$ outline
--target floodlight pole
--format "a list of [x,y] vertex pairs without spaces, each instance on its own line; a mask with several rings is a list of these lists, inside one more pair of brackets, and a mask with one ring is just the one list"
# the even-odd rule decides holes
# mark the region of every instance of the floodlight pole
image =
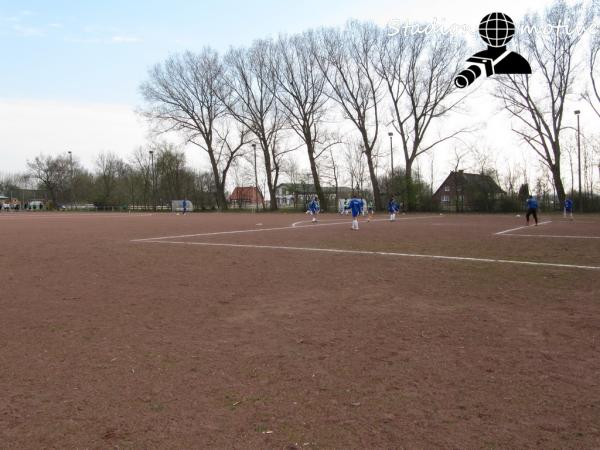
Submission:
[[258,210],[258,189],[257,168],[257,160],[256,147],[256,143],[252,144],[254,156],[254,162],[255,182],[255,212],[259,211]]
[[580,110],[575,110],[574,112],[577,118],[577,137],[578,159],[578,194],[579,212],[583,212],[582,198],[581,175],[581,163],[580,140]]
[[156,212],[156,208],[155,189],[155,179],[154,158],[154,151],[150,149],[149,153],[151,158],[152,184],[152,197],[153,211]]
[[392,140],[395,134],[390,131],[388,135],[390,138],[390,159],[392,179],[392,186],[394,182],[394,147],[392,144]]
[[72,151],[68,151],[70,163],[70,200],[71,206],[70,205],[71,212],[73,209],[73,177],[74,179],[73,172],[73,166]]

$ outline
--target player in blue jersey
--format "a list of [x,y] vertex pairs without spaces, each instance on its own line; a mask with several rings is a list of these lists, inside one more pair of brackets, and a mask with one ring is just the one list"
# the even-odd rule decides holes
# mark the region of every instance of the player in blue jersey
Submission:
[[529,225],[529,219],[532,214],[533,216],[535,223],[536,227],[538,224],[538,219],[537,215],[538,203],[536,199],[532,196],[530,195],[527,200],[526,203],[527,204],[526,221],[527,225]]
[[388,203],[388,211],[390,214],[390,221],[395,221],[396,217],[396,215],[399,211],[399,207],[394,198],[395,197],[391,197]]
[[358,223],[358,216],[361,214],[363,206],[363,202],[360,198],[359,200],[354,194],[348,204],[348,208],[351,212],[352,216],[352,230],[359,230]]
[[573,200],[569,198],[568,197],[565,201],[564,210],[564,215],[565,219],[568,215],[571,220],[573,220]]
[[307,214],[310,214],[312,217],[312,222],[314,223],[318,222],[317,218],[316,218],[318,213],[320,212],[320,207],[317,196],[315,196],[311,201],[308,206]]
[[185,198],[183,201],[183,215],[186,215],[187,211],[187,201]]

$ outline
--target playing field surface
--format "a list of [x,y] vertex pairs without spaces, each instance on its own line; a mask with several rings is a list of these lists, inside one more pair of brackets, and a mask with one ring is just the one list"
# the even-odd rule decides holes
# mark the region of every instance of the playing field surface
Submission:
[[600,216],[582,216],[571,222],[559,216],[542,216],[538,227],[524,227],[524,217],[507,216],[417,214],[401,216],[393,224],[380,214],[370,224],[361,219],[359,232],[351,230],[348,216],[324,215],[316,226],[303,214],[154,214],[0,213],[0,387],[0,448],[120,449],[189,448],[283,449],[498,448],[600,448]]

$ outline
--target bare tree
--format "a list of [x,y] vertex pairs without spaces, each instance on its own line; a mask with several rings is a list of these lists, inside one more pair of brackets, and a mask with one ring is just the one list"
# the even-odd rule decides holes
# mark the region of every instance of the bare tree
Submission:
[[141,179],[142,187],[142,204],[148,209],[151,203],[152,177],[152,165],[150,156],[148,151],[147,151],[142,147],[138,147],[134,152],[131,158],[131,163],[135,168]]
[[402,33],[392,36],[382,32],[378,53],[373,55],[377,71],[384,81],[390,101],[393,127],[400,135],[405,165],[405,186],[408,209],[413,209],[415,205],[413,186],[413,164],[419,156],[431,150],[437,145],[469,130],[462,128],[433,139],[426,139],[431,133],[432,126],[448,116],[463,98],[451,98],[456,89],[453,80],[464,60],[465,52],[465,42],[449,34]]
[[378,210],[383,208],[374,160],[379,129],[379,106],[382,96],[381,80],[378,76],[372,62],[378,44],[379,30],[375,24],[352,21],[342,31],[335,29],[322,29],[319,34],[319,41],[315,49],[315,57],[330,87],[328,95],[340,106],[346,119],[350,120],[359,132],[368,168],[373,191],[375,206]]
[[340,170],[339,164],[337,161],[338,155],[334,155],[333,149],[331,146],[328,150],[328,153],[323,159],[320,166],[320,172],[324,178],[329,180],[333,184],[335,196],[335,204],[337,209],[339,202],[339,198]]
[[44,155],[37,156],[34,160],[27,163],[31,176],[39,181],[43,188],[47,190],[54,206],[58,205],[58,201],[67,189],[71,179],[71,165],[68,155],[64,154],[55,157]]
[[225,58],[226,74],[224,81],[227,89],[222,96],[222,100],[234,118],[254,134],[262,150],[268,188],[271,199],[270,210],[277,210],[276,189],[281,168],[282,157],[288,150],[283,150],[279,144],[280,133],[284,126],[284,115],[278,102],[276,94],[278,87],[273,77],[272,69],[275,49],[272,41],[263,40],[255,42],[249,49],[231,49]]
[[99,154],[96,160],[97,175],[97,179],[100,185],[100,196],[101,202],[105,205],[110,204],[113,199],[113,194],[119,180],[125,171],[125,164],[116,154],[108,152],[104,152]]
[[364,192],[364,185],[368,178],[367,175],[367,168],[364,148],[363,147],[362,141],[357,141],[346,145],[344,156],[346,165],[350,179],[351,188],[359,191],[359,193]]
[[[532,75],[502,75],[495,77],[498,81],[497,97],[501,99],[505,107],[521,126],[512,128],[540,158],[552,175],[553,183],[562,209],[565,198],[565,192],[561,176],[561,134],[566,103],[572,93],[577,69],[576,51],[582,40],[584,30],[591,20],[591,14],[580,3],[570,6],[561,0],[557,0],[541,17],[537,15],[528,15],[525,19],[526,26],[531,32],[521,34],[522,38],[518,42],[519,52],[525,55],[532,66]],[[551,33],[542,32],[548,24],[557,28]]]
[[600,51],[600,33],[594,33],[589,42],[588,64],[588,68],[592,91],[586,90],[582,96],[589,103],[596,115],[600,118],[600,87],[598,84],[598,78],[600,69],[598,66],[598,58]]
[[228,172],[233,162],[239,155],[247,141],[248,131],[243,127],[234,131],[231,120],[227,116],[227,109],[223,102],[228,93],[228,88],[224,81],[224,69],[217,53],[209,48],[205,48],[198,54],[188,52],[168,58],[163,64],[158,64],[150,71],[149,80],[140,87],[148,106],[143,114],[157,125],[157,131],[164,132],[173,130],[183,132],[187,140],[205,151],[209,158],[217,191],[217,204],[222,209],[226,209],[225,187]]
[[327,210],[327,197],[323,194],[318,168],[318,160],[334,143],[328,142],[327,135],[323,129],[323,119],[326,112],[327,95],[325,91],[327,82],[323,73],[319,68],[318,62],[314,57],[316,41],[313,31],[290,37],[280,37],[276,45],[277,52],[273,62],[273,76],[277,82],[278,88],[275,92],[288,122],[292,129],[302,141],[306,147],[316,194],[323,210]]

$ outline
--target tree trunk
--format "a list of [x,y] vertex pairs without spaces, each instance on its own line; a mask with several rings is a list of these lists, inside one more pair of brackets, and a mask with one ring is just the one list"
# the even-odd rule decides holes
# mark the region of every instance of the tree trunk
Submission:
[[[278,207],[276,199],[276,187],[273,182],[272,169],[271,158],[269,144],[263,137],[260,141],[263,152],[265,163],[266,176],[267,180],[267,185],[269,192],[271,200],[270,201],[270,210],[274,211],[278,210]],[[263,210],[264,208],[264,192],[263,194]],[[255,187],[258,189],[258,186]]]
[[310,164],[315,190],[319,200],[321,209],[323,211],[327,210],[327,200],[324,194],[322,189],[315,159],[315,155],[314,146],[311,141],[312,140],[307,139],[307,148]]
[[373,192],[375,207],[378,210],[382,210],[383,208],[378,182],[375,171],[372,158],[372,149],[368,150],[370,151],[365,151],[367,158],[368,167],[373,189]]
[[409,159],[404,163],[406,163],[405,174],[405,181],[404,185],[405,191],[405,207],[407,211],[412,211],[416,208],[413,189],[412,168],[413,160]]
[[560,204],[561,211],[564,207],[565,198],[565,193],[564,188],[561,177],[560,169],[560,165],[552,165],[551,170],[556,191]]
[[208,152],[215,181],[216,197],[217,204],[220,210],[224,211],[228,209],[227,201],[225,195],[225,179],[221,180],[218,165],[211,147]]

